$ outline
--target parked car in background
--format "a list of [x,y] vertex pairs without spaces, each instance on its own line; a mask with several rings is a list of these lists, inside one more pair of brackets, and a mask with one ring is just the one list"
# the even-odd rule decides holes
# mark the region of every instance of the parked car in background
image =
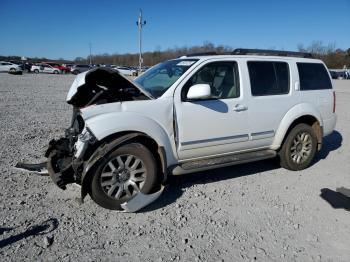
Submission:
[[338,77],[338,73],[335,71],[331,70],[329,71],[332,79],[337,79]]
[[71,73],[76,75],[89,70],[93,67],[89,65],[84,65],[80,64],[78,65],[74,65],[71,69]]
[[40,73],[46,73],[59,74],[61,73],[60,69],[54,67],[48,64],[41,63],[39,64],[33,65],[31,68],[31,72],[33,72],[37,74]]
[[63,73],[70,73],[71,70],[69,70],[71,69],[58,63],[52,62],[46,62],[45,64],[51,65],[53,67],[58,69]]
[[127,76],[133,76],[137,75],[137,71],[130,68],[128,67],[119,66],[112,68],[116,70],[120,73]]
[[64,66],[68,68],[69,68],[69,69],[71,73],[71,68],[75,65],[73,64],[61,64]]
[[22,68],[18,65],[10,62],[0,61],[0,72],[6,72],[15,74],[16,73],[21,73],[23,72]]

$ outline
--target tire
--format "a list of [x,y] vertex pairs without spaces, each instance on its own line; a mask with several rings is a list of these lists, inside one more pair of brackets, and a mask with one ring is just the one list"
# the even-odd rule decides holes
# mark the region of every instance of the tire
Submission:
[[14,68],[10,68],[9,72],[11,73],[15,73],[16,71],[16,69]]
[[36,70],[35,68],[34,73],[39,74],[39,70],[37,68]]
[[59,74],[59,71],[55,70],[54,73],[55,74]]
[[[99,205],[105,208],[113,210],[121,210],[121,204],[132,198],[140,191],[145,194],[150,193],[157,183],[157,167],[156,162],[151,152],[144,146],[138,143],[132,143],[121,146],[105,156],[101,162],[92,170],[93,174],[91,189],[91,198]],[[139,172],[133,175],[131,170],[144,170],[146,172]],[[139,164],[135,163],[140,160]],[[131,158],[128,163],[129,156]],[[120,163],[124,163],[124,167]]]
[[317,138],[315,133],[311,126],[302,123],[295,126],[289,133],[283,144],[281,149],[278,154],[279,154],[280,164],[282,167],[293,171],[302,170],[308,167],[311,163],[316,153],[317,145]]
[[78,75],[80,72],[81,71],[75,70],[72,72],[74,75]]

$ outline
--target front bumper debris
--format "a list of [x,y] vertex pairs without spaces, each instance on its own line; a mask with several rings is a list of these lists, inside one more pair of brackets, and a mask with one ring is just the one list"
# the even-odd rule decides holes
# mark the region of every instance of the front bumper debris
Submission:
[[75,172],[72,166],[72,158],[71,151],[69,145],[70,141],[66,138],[62,138],[58,140],[51,140],[49,143],[49,147],[44,155],[48,158],[47,164],[47,168],[50,176],[54,183],[60,188],[64,190],[66,189],[66,185],[72,183],[76,182]]
[[160,197],[164,189],[164,185],[163,187],[162,185],[159,191],[152,194],[145,194],[141,192],[140,192],[134,197],[128,201],[120,205],[124,209],[123,212],[135,212],[139,210],[153,202]]
[[41,163],[35,164],[28,163],[18,162],[15,166],[16,169],[25,171],[31,173],[37,174],[41,176],[49,176],[49,173],[47,169],[47,163],[46,161]]

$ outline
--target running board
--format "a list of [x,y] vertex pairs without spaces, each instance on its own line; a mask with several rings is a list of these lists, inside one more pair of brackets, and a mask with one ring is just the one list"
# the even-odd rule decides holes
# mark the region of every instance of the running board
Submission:
[[235,154],[227,155],[218,157],[196,160],[185,162],[175,167],[172,171],[173,175],[177,175],[195,172],[198,171],[205,170],[233,165],[262,160],[275,157],[277,153],[273,150],[261,150],[257,151]]

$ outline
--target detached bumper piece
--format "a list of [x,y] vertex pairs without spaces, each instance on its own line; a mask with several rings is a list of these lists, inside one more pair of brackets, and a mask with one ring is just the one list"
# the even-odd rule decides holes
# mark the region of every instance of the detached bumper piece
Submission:
[[66,185],[77,181],[74,170],[72,166],[72,161],[73,157],[71,152],[69,139],[65,138],[62,138],[58,140],[51,140],[49,143],[49,147],[45,155],[48,159],[47,164],[47,168],[50,176],[54,183],[60,188],[64,190],[66,189]]
[[164,185],[163,187],[162,185],[159,191],[152,194],[144,194],[141,192],[140,192],[134,197],[121,205],[121,206],[124,210],[121,212],[129,212],[129,213],[138,211],[139,210],[153,202],[160,197],[164,189]]
[[47,163],[47,162],[38,163],[36,164],[28,163],[18,162],[15,166],[16,169],[25,171],[26,172],[37,174],[41,176],[48,176]]

